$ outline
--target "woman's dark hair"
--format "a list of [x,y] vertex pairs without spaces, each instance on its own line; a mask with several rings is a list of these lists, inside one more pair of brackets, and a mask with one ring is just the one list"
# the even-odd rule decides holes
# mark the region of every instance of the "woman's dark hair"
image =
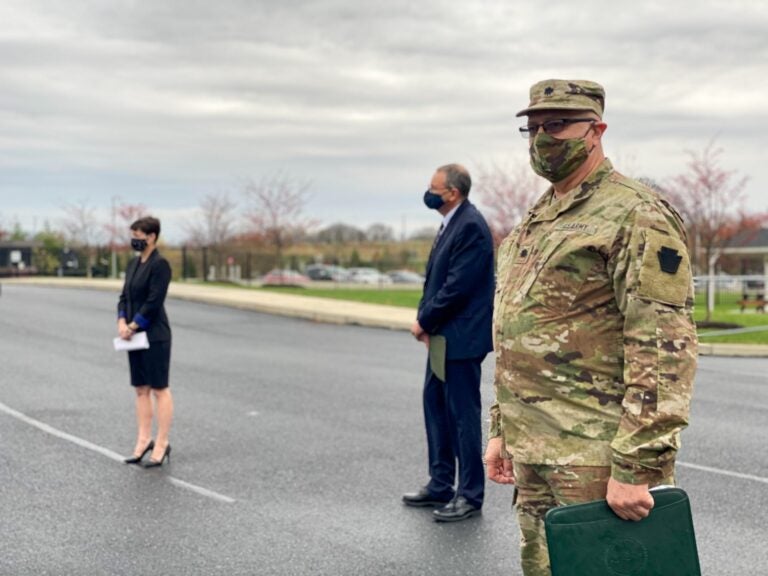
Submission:
[[159,219],[149,216],[138,219],[130,225],[130,230],[141,231],[147,235],[154,233],[158,239],[159,237],[161,228]]

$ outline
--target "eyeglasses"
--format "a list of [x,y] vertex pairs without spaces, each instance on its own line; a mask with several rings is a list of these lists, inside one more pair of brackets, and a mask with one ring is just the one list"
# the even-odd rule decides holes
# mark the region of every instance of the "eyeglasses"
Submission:
[[580,119],[552,119],[539,124],[531,124],[519,128],[520,133],[523,138],[533,138],[538,132],[541,127],[545,133],[551,135],[555,135],[562,132],[568,126],[572,124],[585,122],[596,123],[595,119],[584,118]]

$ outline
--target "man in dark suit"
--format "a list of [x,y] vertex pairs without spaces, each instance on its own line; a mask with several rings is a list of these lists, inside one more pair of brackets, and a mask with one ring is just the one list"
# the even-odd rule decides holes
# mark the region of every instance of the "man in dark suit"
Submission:
[[[460,521],[480,513],[484,494],[480,385],[482,360],[493,349],[491,328],[494,290],[494,257],[491,233],[482,215],[467,199],[471,186],[471,179],[466,169],[455,163],[438,168],[424,197],[427,206],[441,213],[443,220],[428,260],[423,296],[419,305],[417,319],[411,330],[414,337],[432,347],[427,365],[423,398],[428,447],[430,481],[420,491],[403,495],[404,504],[411,506],[438,506],[432,513],[436,521]],[[458,487],[454,487],[458,461]],[[434,352],[439,341],[441,352]],[[446,352],[442,361],[442,343]]]

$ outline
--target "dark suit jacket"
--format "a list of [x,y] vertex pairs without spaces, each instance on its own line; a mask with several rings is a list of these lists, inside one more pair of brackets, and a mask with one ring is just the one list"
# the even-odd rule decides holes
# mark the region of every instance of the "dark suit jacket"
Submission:
[[427,333],[444,335],[447,342],[446,359],[455,360],[482,357],[493,349],[492,336],[492,315],[495,283],[493,241],[488,227],[482,215],[468,200],[464,200],[453,216],[432,250],[427,266],[423,297],[420,302],[417,317],[420,324]]
[[141,330],[146,330],[149,342],[167,341],[171,339],[171,332],[169,322],[164,307],[164,303],[171,277],[171,269],[169,264],[155,249],[146,262],[141,265],[139,256],[130,261],[126,269],[125,281],[118,305],[118,317],[125,317],[128,322],[134,321],[139,325]]

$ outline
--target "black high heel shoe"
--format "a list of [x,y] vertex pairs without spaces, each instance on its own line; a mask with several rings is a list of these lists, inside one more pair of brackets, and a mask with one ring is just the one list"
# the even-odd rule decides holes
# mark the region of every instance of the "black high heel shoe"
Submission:
[[148,468],[161,467],[166,458],[170,464],[171,445],[168,444],[160,460],[158,461],[151,459],[148,462],[143,464],[144,469]]
[[134,456],[124,459],[124,463],[129,464],[137,464],[141,462],[144,456],[154,448],[154,442],[155,441],[151,440],[146,447],[142,453],[138,456]]

